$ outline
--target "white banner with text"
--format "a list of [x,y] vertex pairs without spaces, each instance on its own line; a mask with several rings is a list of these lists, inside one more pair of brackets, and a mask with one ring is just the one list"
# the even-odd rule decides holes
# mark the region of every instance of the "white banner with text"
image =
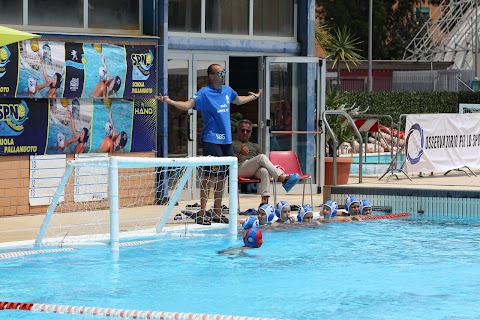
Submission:
[[480,113],[471,113],[469,114],[420,114],[408,115],[406,118],[406,152],[405,171],[408,173],[421,172],[441,172],[466,167],[471,169],[480,168]]

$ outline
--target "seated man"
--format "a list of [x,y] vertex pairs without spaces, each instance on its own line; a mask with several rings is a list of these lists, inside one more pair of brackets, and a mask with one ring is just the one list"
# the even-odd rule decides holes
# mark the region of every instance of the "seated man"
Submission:
[[261,204],[268,203],[270,182],[270,175],[276,181],[282,182],[283,186],[287,192],[300,180],[298,174],[285,175],[283,171],[273,165],[266,155],[262,153],[258,144],[249,141],[252,131],[252,121],[244,119],[239,122],[238,131],[238,140],[233,141],[232,145],[234,150],[234,154],[238,159],[238,175],[247,178],[257,178],[261,180],[257,193],[261,195]]

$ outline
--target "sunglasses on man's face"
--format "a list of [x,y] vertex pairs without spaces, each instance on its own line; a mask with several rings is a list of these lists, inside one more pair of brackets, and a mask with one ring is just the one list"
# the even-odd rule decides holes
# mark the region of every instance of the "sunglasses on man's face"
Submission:
[[227,75],[226,74],[226,70],[224,70],[216,72],[216,74],[220,77]]
[[253,130],[245,129],[241,129],[239,130],[243,133],[251,133],[252,131]]

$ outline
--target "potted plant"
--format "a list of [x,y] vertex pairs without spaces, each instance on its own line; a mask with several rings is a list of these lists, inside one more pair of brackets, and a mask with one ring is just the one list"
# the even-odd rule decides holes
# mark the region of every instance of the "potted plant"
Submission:
[[[354,38],[350,30],[346,26],[342,29],[338,28],[332,33],[326,23],[319,24],[315,31],[315,35],[317,42],[324,50],[326,54],[326,58],[333,61],[333,68],[337,67],[337,88],[340,89],[340,62],[343,62],[348,70],[350,71],[349,63],[356,65],[364,58],[359,53],[358,45],[361,43],[358,38]],[[337,148],[334,151],[333,138],[327,130],[326,135],[326,140],[327,156],[325,159],[325,185],[330,185],[334,184],[333,177],[333,155],[344,142],[352,141],[355,135],[349,122],[345,120],[343,116],[334,114],[328,116],[327,120],[334,134],[338,140]],[[337,90],[333,89],[326,92],[326,106],[327,110],[342,110],[347,112],[355,106],[349,106],[343,101],[341,96]],[[337,157],[337,179],[336,184],[347,184],[350,171],[350,166],[353,161],[353,157]]]
[[[337,139],[337,147],[335,150],[333,137],[327,129],[326,134],[325,178],[325,185],[333,185],[333,160],[334,153],[336,154],[337,172],[337,179],[336,184],[347,184],[350,172],[350,166],[353,161],[353,157],[339,157],[339,148],[342,147],[343,143],[352,141],[355,137],[354,131],[352,129],[350,123],[341,115],[331,114],[327,116],[327,121]],[[347,112],[352,109],[343,101],[341,96],[337,90],[331,90],[326,93],[325,100],[327,110],[341,110]]]

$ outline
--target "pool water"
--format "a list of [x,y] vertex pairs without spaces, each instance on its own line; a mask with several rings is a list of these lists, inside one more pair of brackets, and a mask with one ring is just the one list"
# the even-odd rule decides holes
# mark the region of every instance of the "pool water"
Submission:
[[[319,227],[263,232],[264,244],[260,249],[246,250],[244,255],[219,256],[216,251],[242,244],[241,240],[234,241],[220,237],[203,237],[171,239],[134,247],[121,247],[118,259],[114,258],[107,248],[80,248],[75,251],[2,259],[0,269],[3,301],[12,301],[159,311],[185,312],[294,319],[478,319],[480,315],[480,253],[480,222],[458,220],[453,222],[441,221],[403,220],[380,220],[350,223],[332,223]],[[95,317],[73,315],[45,314],[8,310],[1,311],[6,319],[87,319]]]
[[[389,167],[391,160],[391,156],[389,152],[384,154],[369,154],[363,157],[362,170],[362,174],[367,175],[381,175],[385,173]],[[350,174],[359,174],[359,160],[358,155],[353,155],[354,163],[351,164],[350,170]],[[399,156],[397,166],[397,168],[401,168],[400,167],[403,162],[404,156],[403,154]]]

